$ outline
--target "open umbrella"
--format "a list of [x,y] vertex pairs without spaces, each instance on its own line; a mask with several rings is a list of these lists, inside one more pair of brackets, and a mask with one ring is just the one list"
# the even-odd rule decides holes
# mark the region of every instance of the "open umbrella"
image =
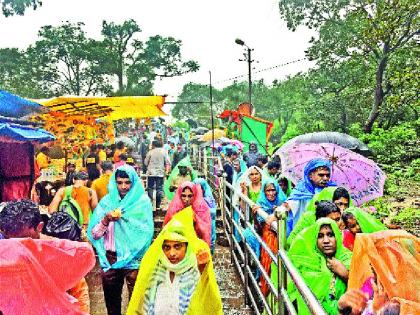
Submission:
[[135,144],[134,140],[131,139],[125,136],[120,136],[122,137],[115,138],[115,143],[117,143],[121,141],[123,142],[125,146],[134,148],[135,146]]
[[286,147],[301,143],[333,143],[361,154],[364,156],[368,156],[372,154],[370,150],[367,145],[358,139],[347,134],[337,132],[326,131],[322,132],[317,132],[304,134],[293,138],[285,143],[282,147]]
[[315,158],[322,158],[331,161],[332,165],[331,176],[331,180],[337,183],[337,185],[345,187],[350,193],[352,200],[358,205],[383,195],[383,189],[386,176],[375,162],[347,149],[335,144],[327,143],[313,144],[303,143],[281,148],[279,152],[281,160],[283,174],[291,180],[296,183],[303,178],[303,171],[306,164],[311,160]]

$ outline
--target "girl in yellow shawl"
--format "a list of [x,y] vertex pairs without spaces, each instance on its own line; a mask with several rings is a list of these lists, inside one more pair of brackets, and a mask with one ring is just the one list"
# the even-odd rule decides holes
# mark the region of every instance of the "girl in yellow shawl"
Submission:
[[210,252],[208,245],[197,237],[193,225],[193,214],[191,206],[175,214],[171,220],[162,230],[143,258],[132,297],[129,304],[127,314],[163,315],[182,314],[222,314],[222,304],[213,269]]

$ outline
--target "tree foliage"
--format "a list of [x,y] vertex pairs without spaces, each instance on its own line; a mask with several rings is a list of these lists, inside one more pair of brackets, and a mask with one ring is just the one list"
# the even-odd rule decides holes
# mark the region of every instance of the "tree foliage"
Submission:
[[2,12],[5,17],[8,17],[14,15],[24,15],[26,9],[30,8],[37,9],[39,5],[40,6],[42,5],[42,1],[38,0],[2,0],[4,1],[0,1],[2,9]]
[[103,41],[108,58],[108,63],[107,67],[110,74],[118,77],[118,94],[137,94],[140,88],[142,95],[147,95],[152,93],[153,83],[157,77],[170,77],[179,76],[189,72],[193,72],[199,69],[198,63],[192,60],[182,61],[181,50],[182,42],[172,37],[165,37],[158,35],[152,36],[145,41],[141,41],[137,36],[142,30],[134,20],[128,20],[121,24],[104,21],[102,29]]
[[280,0],[279,5],[281,16],[287,21],[288,27],[294,30],[301,24],[319,30],[319,35],[317,39],[312,39],[312,44],[308,51],[308,55],[311,59],[316,60],[319,67],[330,70],[332,66],[341,63],[346,63],[350,60],[361,63],[374,70],[371,74],[370,92],[373,97],[369,107],[369,112],[365,119],[364,127],[366,132],[371,132],[375,121],[382,119],[384,114],[388,109],[388,98],[399,89],[391,78],[395,76],[395,68],[391,65],[400,58],[401,51],[415,43],[415,36],[419,34],[419,22],[420,2],[413,0],[358,0],[354,1],[344,0],[331,1],[315,0],[304,1],[296,0]]
[[0,60],[5,61],[0,66],[0,86],[23,96],[32,97],[46,97],[65,94],[80,95],[153,95],[153,87],[155,79],[160,76],[171,77],[198,70],[199,66],[194,60],[183,61],[181,54],[181,41],[171,37],[153,36],[142,42],[137,35],[142,31],[134,20],[128,20],[120,24],[104,21],[102,25],[102,38],[98,39],[89,38],[85,31],[83,23],[76,23],[66,22],[58,26],[45,25],[39,31],[37,41],[24,50],[10,48],[0,49]]

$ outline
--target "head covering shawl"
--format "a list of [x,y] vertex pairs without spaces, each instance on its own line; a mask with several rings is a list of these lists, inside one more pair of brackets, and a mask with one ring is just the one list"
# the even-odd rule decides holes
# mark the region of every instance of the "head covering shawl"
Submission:
[[[313,197],[306,209],[307,213],[309,211],[315,213],[316,207],[315,203],[318,201],[326,200],[327,201],[332,201],[335,190],[339,187],[336,186],[330,186],[332,187],[327,187],[322,190],[322,191],[315,195]],[[349,203],[349,207],[353,207],[353,202],[350,196]]]
[[[139,262],[151,243],[153,237],[154,227],[151,201],[147,195],[137,174],[133,167],[126,164],[116,169],[124,171],[128,174],[132,187],[122,200],[119,194],[114,171],[108,185],[108,193],[100,202],[92,214],[89,222],[88,231],[88,237],[90,241],[96,249],[101,267],[106,271],[111,268],[116,269],[137,269],[139,266]],[[120,220],[114,222],[114,226],[115,244],[117,256],[117,261],[111,266],[105,255],[104,241],[103,237],[97,240],[93,239],[92,230],[103,218],[109,212],[119,208],[123,214]]]
[[[329,314],[337,314],[337,303],[340,296],[344,294],[346,290],[346,284],[338,277],[336,277],[334,295],[331,300],[330,294],[331,293],[330,285],[333,278],[333,274],[327,266],[325,255],[318,249],[317,244],[318,234],[322,225],[329,225],[334,233],[336,241],[336,252],[334,257],[342,262],[348,270],[351,262],[351,252],[342,245],[342,239],[341,232],[335,222],[328,218],[319,218],[315,223],[298,234],[292,243],[288,254],[293,264],[299,271],[308,286]],[[288,291],[291,297],[291,301],[297,299],[298,303],[299,314],[310,314],[302,298],[292,284],[290,285]]]
[[[316,169],[320,167],[327,167],[331,172],[331,164],[328,160],[320,159],[313,159],[307,163],[304,169],[304,175],[302,180],[298,182],[297,186],[293,190],[291,194],[288,199],[293,200],[306,200],[311,199],[316,192],[316,188],[310,179],[310,173]],[[327,186],[336,186],[336,184],[331,181],[327,183]]]
[[[234,185],[234,191],[236,192],[241,191],[240,184],[244,182],[247,186],[251,185],[251,181],[249,177],[250,174],[252,170],[257,170],[261,175],[261,181],[264,182],[264,180],[268,179],[268,177],[264,171],[260,168],[258,166],[252,165],[240,176]],[[239,203],[239,195],[235,193],[234,192],[233,199],[233,205],[238,207]]]
[[[279,206],[286,200],[286,197],[284,193],[281,189],[278,183],[275,179],[269,178],[265,178],[261,187],[261,189],[257,203],[267,214],[271,215],[274,211],[274,207]],[[264,191],[265,187],[270,184],[273,184],[276,191],[276,197],[274,201],[269,201],[266,196]],[[257,216],[258,221],[263,222],[265,222],[263,218],[259,216]]]
[[351,213],[356,219],[362,231],[362,233],[372,233],[385,230],[387,229],[385,225],[383,224],[377,219],[368,213],[361,209],[356,207],[350,207],[343,212],[346,213]]
[[164,221],[164,226],[168,223],[174,215],[176,213],[184,209],[185,207],[183,202],[181,196],[183,190],[188,187],[192,191],[193,195],[192,207],[194,214],[195,224],[195,228],[198,236],[206,242],[210,247],[211,241],[211,231],[212,227],[211,220],[210,210],[208,206],[203,197],[201,186],[195,184],[191,182],[185,182],[178,188],[174,197],[174,198],[169,205]]
[[179,170],[178,166],[181,166],[190,167],[192,171],[191,174],[191,180],[193,180],[198,177],[197,176],[197,172],[193,169],[189,156],[188,156],[184,158],[174,167],[169,176],[165,181],[164,184],[164,191],[165,195],[168,200],[172,200],[174,198],[175,192],[173,192],[169,191],[170,185],[170,184],[174,178],[178,176],[179,172]]
[[197,264],[196,257],[197,253],[204,250],[209,254],[210,258],[203,272],[196,281],[193,288],[193,291],[188,294],[189,303],[186,310],[181,309],[181,313],[190,315],[195,314],[211,314],[222,315],[222,303],[215,276],[209,248],[205,242],[198,238],[194,230],[193,221],[193,212],[190,206],[174,215],[166,226],[162,230],[145,255],[141,263],[137,279],[127,311],[127,315],[142,314],[147,314],[145,309],[151,303],[150,296],[151,288],[157,284],[155,279],[158,274],[156,270],[162,267],[161,261],[164,255],[162,249],[163,240],[174,240],[188,243],[186,256],[181,263],[184,271],[192,268],[196,268]]
[[203,197],[210,209],[211,213],[215,213],[217,207],[215,199],[214,199],[212,191],[210,186],[207,181],[203,178],[197,178],[195,179],[194,179],[193,183],[200,185],[202,189],[203,195]]

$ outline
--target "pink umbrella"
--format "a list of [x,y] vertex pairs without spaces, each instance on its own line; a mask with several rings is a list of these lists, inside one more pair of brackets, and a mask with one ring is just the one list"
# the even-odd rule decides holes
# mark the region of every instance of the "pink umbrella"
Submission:
[[383,189],[386,177],[384,173],[375,162],[347,149],[331,143],[302,143],[283,148],[278,151],[281,159],[282,171],[285,176],[296,183],[303,178],[303,171],[306,164],[311,160],[315,158],[322,158],[331,161],[332,165],[331,176],[331,180],[339,186],[345,187],[350,193],[351,197],[357,206],[383,195]]

